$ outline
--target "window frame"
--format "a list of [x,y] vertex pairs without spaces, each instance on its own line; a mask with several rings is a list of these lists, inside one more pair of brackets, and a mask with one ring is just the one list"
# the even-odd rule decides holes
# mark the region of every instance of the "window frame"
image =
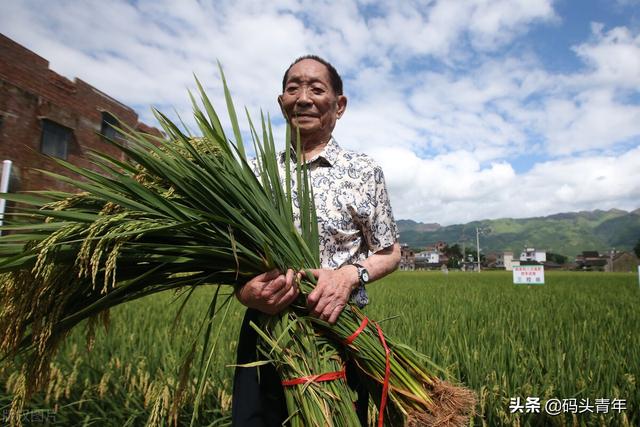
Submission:
[[100,134],[102,138],[117,141],[122,139],[122,135],[120,131],[115,128],[119,125],[117,117],[113,114],[107,111],[101,111],[101,118],[102,116]]
[[[65,160],[68,158],[70,146],[73,138],[73,129],[68,127],[48,118],[41,118],[41,125],[40,153]],[[50,144],[59,145],[51,149],[49,144]]]

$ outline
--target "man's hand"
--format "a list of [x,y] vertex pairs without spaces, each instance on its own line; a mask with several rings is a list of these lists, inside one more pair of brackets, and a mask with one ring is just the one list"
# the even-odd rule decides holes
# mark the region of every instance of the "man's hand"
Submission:
[[317,284],[314,289],[307,297],[307,305],[311,315],[333,324],[337,321],[338,317],[349,301],[352,291],[356,288],[359,283],[357,267],[351,265],[347,265],[337,270],[321,269],[310,270],[317,279]]
[[243,286],[236,291],[236,296],[241,303],[246,306],[270,315],[277,314],[292,303],[300,293],[295,278],[295,274],[293,270],[289,269],[285,275],[276,270],[261,274],[253,278]]

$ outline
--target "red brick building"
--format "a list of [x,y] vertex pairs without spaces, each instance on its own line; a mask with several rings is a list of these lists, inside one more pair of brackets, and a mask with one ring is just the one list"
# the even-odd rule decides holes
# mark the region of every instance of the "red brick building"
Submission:
[[41,169],[67,174],[64,169],[45,157],[41,153],[64,159],[79,166],[92,167],[87,156],[89,150],[100,151],[120,158],[122,154],[98,134],[108,135],[115,139],[120,137],[111,125],[118,123],[116,117],[131,127],[160,136],[159,131],[139,122],[135,111],[85,82],[77,78],[71,81],[49,69],[48,61],[6,37],[0,33],[0,161],[9,160],[13,161],[11,191],[42,189],[70,190],[70,187],[34,169]]
[[401,258],[399,266],[399,270],[409,270],[411,271],[415,270],[415,252],[406,244],[401,244]]

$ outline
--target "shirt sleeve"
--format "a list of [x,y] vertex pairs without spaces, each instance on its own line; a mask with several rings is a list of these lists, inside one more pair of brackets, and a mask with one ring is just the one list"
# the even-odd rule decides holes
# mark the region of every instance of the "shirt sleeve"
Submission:
[[398,229],[393,215],[388,193],[382,169],[376,164],[373,169],[373,175],[368,181],[366,197],[370,206],[368,214],[364,219],[362,227],[363,233],[370,252],[374,253],[391,246],[398,241],[399,237]]

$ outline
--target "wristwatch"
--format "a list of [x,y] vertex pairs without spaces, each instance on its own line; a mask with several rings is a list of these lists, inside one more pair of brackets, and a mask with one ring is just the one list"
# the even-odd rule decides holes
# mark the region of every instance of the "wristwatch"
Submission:
[[363,266],[362,265],[357,263],[353,263],[354,266],[357,267],[358,271],[358,276],[360,283],[361,287],[362,286],[366,285],[369,281],[369,273],[367,269]]

